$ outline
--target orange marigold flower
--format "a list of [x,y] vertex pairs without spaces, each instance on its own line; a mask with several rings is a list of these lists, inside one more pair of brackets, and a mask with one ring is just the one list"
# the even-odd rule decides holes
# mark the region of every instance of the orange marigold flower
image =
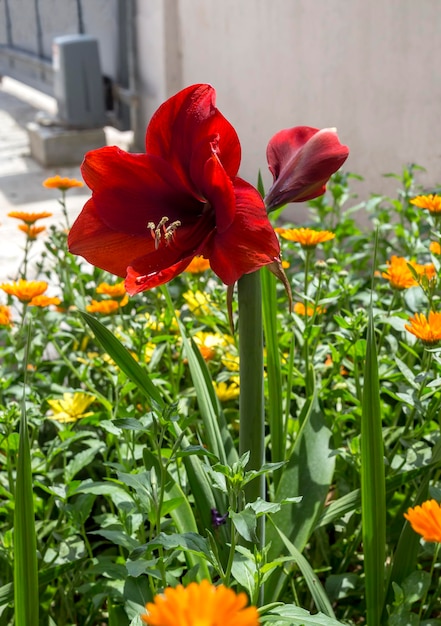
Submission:
[[201,273],[205,271],[210,268],[209,260],[201,256],[195,256],[185,270],[187,272],[196,274]]
[[142,621],[151,626],[258,626],[259,622],[257,609],[253,606],[247,607],[247,596],[244,592],[236,593],[223,585],[215,586],[205,579],[199,583],[194,582],[185,587],[179,584],[176,588],[167,587],[162,594],[155,596],[153,602],[146,604],[147,614],[141,615]]
[[423,209],[427,209],[431,213],[437,215],[441,213],[441,196],[434,194],[430,194],[428,195],[420,195],[410,200],[411,204]]
[[63,177],[56,175],[56,176],[48,178],[43,181],[42,185],[47,188],[58,189],[62,191],[66,191],[72,188],[77,187],[83,187],[84,183],[83,182],[73,178]]
[[22,279],[20,279],[11,283],[4,283],[0,285],[0,289],[9,295],[16,296],[21,302],[29,302],[34,298],[44,293],[48,287],[48,283],[44,281],[29,281]]
[[411,263],[412,267],[414,268],[421,277],[426,276],[428,280],[432,280],[436,275],[436,271],[435,267],[432,263],[426,264],[425,265],[412,262]]
[[393,288],[402,290],[414,286],[418,285],[418,283],[414,277],[409,267],[410,262],[408,262],[405,258],[394,255],[387,262],[388,267],[387,272],[382,272],[382,277],[388,280]]
[[4,305],[0,305],[0,326],[10,326],[12,323],[12,315],[9,307],[8,307]]
[[407,330],[421,340],[423,344],[430,346],[437,344],[441,339],[441,313],[432,311],[430,311],[427,319],[424,314],[415,313],[413,317],[409,319],[410,324],[405,324],[405,329]]
[[97,286],[96,291],[99,294],[111,296],[113,298],[122,298],[126,296],[126,292],[123,280],[121,282],[111,285],[105,282],[102,283]]
[[86,310],[91,313],[110,314],[115,313],[119,309],[120,305],[118,301],[110,299],[99,301],[92,299],[92,303],[86,306]]
[[425,541],[441,543],[441,509],[440,504],[435,500],[433,499],[423,502],[421,506],[417,506],[413,508],[409,508],[407,512],[403,515],[409,522],[414,531],[421,535]]
[[25,224],[32,225],[37,221],[44,218],[51,217],[53,213],[45,211],[36,213],[32,212],[18,211],[12,211],[7,214],[7,216],[22,220]]
[[436,255],[441,255],[441,247],[440,243],[436,241],[432,241],[430,244],[429,248],[432,253]]
[[335,234],[329,231],[318,231],[308,228],[289,229],[281,228],[276,228],[275,231],[283,238],[289,241],[300,243],[301,246],[306,249],[310,249],[314,248],[319,244],[329,241],[335,238]]
[[19,224],[18,227],[20,230],[26,234],[29,240],[36,240],[38,235],[46,230],[46,226],[40,226],[40,227],[26,223],[24,224]]
[[61,302],[60,298],[56,297],[50,297],[43,294],[33,297],[31,301],[29,302],[29,306],[35,306],[43,308],[52,305],[58,306]]
[[305,308],[305,304],[301,302],[297,302],[294,306],[294,312],[298,315],[312,317],[314,313],[319,314],[324,312],[323,308],[319,306],[315,307],[308,304]]

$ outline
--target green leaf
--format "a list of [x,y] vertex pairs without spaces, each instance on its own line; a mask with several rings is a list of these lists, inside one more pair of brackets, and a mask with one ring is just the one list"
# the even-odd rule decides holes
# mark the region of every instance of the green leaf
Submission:
[[65,483],[69,484],[73,479],[76,474],[93,461],[97,454],[105,449],[105,445],[104,442],[98,441],[94,441],[89,443],[90,447],[88,449],[78,452],[70,463],[66,466],[64,476]]
[[362,404],[361,429],[361,490],[362,512],[362,531],[364,554],[365,588],[367,617],[367,623],[372,624],[380,624],[384,601],[385,579],[386,512],[384,458],[380,396],[377,355],[375,340],[372,308],[371,308],[368,321],[366,355]]
[[[30,446],[27,421],[25,399],[26,379],[25,375],[22,406],[20,422],[19,445],[16,474],[14,524],[14,586],[15,626],[29,626],[29,624],[38,623],[39,607],[39,590],[38,579],[37,546],[34,511],[33,490],[33,483]],[[29,352],[31,327],[27,327],[27,339],[23,371],[27,372],[28,350]]]
[[[47,587],[56,580],[60,578],[65,574],[76,568],[80,570],[84,565],[87,559],[81,559],[79,560],[71,561],[58,565],[50,567],[40,571],[38,575],[38,586],[40,591],[42,592],[46,591]],[[8,583],[0,587],[0,607],[2,607],[13,602],[14,598],[14,586],[12,583]]]
[[[407,521],[403,521],[403,527],[393,556],[392,567],[390,574],[386,596],[386,602],[391,602],[392,586],[395,582],[401,585],[406,578],[416,569],[417,558],[420,542],[420,538]],[[433,448],[431,461],[427,466],[423,466],[414,471],[424,475],[413,502],[412,506],[420,505],[427,497],[429,484],[432,473],[441,465],[441,439],[439,439]]]
[[80,311],[81,316],[89,326],[104,349],[120,368],[127,376],[157,409],[163,409],[165,404],[157,388],[150,379],[145,369],[140,366],[130,353],[113,334],[107,328],[91,315],[85,312]]
[[178,549],[192,552],[199,555],[203,555],[209,559],[211,559],[211,554],[207,540],[196,533],[189,533],[168,535],[162,532],[155,539],[149,542],[149,546],[162,546],[167,549],[171,550]]
[[291,555],[298,566],[304,577],[309,590],[316,606],[320,610],[330,617],[335,618],[335,615],[326,593],[316,575],[306,559],[297,548],[280,529],[276,527],[272,518],[269,518],[272,526],[280,537],[289,554]]
[[187,358],[193,383],[195,388],[200,412],[206,433],[208,446],[211,452],[215,454],[222,463],[232,463],[237,461],[237,453],[214,389],[211,375],[203,358],[196,344],[188,338],[184,326],[175,311],[167,286],[162,286],[162,292],[166,300],[168,308],[175,318],[182,338],[185,354]]
[[255,580],[256,570],[256,565],[251,555],[247,555],[235,551],[231,573],[234,578],[240,585],[246,589],[250,598],[253,598],[255,594],[255,588],[256,584]]
[[281,508],[281,503],[271,503],[264,500],[259,497],[255,502],[246,504],[247,508],[251,508],[258,517],[263,514],[274,513],[278,512]]
[[423,571],[416,571],[411,574],[403,581],[402,586],[405,602],[409,606],[424,597],[428,591],[431,583],[431,576],[429,572]]
[[103,529],[99,529],[101,530],[91,531],[90,534],[95,535],[99,535],[109,540],[113,544],[118,545],[126,549],[131,552],[140,545],[139,544],[138,541],[134,539],[121,530]]
[[327,615],[320,612],[312,615],[307,611],[297,606],[291,605],[283,605],[273,609],[268,613],[263,614],[260,618],[261,623],[274,622],[278,625],[301,626],[344,626],[343,623]]
[[257,519],[255,512],[249,509],[245,509],[239,513],[229,510],[229,516],[232,521],[234,526],[241,537],[247,541],[255,543],[258,541],[256,533]]
[[[284,543],[279,534],[279,530],[295,545],[298,550],[302,551],[315,527],[325,502],[334,473],[335,457],[330,443],[331,433],[326,424],[318,402],[317,393],[315,390],[308,411],[296,440],[290,459],[283,472],[276,494],[276,502],[282,502],[293,496],[302,496],[302,500],[297,503],[285,504],[272,518],[275,526],[269,526],[267,532],[267,543],[271,542],[269,558],[274,559],[284,553]],[[278,572],[267,584],[267,601],[278,599],[274,596],[276,581],[280,584],[280,575]]]

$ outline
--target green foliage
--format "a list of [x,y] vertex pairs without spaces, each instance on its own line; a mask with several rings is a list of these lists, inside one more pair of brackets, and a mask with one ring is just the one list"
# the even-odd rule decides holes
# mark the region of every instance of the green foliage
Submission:
[[[51,228],[32,278],[48,281],[50,293],[60,298],[60,308],[32,306],[4,293],[2,303],[11,307],[13,322],[0,327],[0,626],[35,622],[39,604],[40,624],[62,626],[137,625],[145,604],[166,587],[207,579],[245,592],[260,607],[261,623],[338,625],[369,622],[369,626],[437,625],[441,619],[438,549],[420,539],[402,515],[431,496],[440,501],[441,437],[441,361],[438,344],[427,345],[404,328],[415,313],[440,312],[440,257],[428,247],[431,241],[440,242],[439,218],[409,202],[420,190],[416,182],[419,168],[413,164],[391,178],[400,186],[394,198],[375,195],[360,203],[351,188],[360,177],[340,171],[333,177],[324,196],[310,202],[306,227],[334,232],[335,238],[308,250],[281,235],[281,244],[295,307],[290,313],[284,286],[266,270],[262,271],[263,371],[253,350],[242,349],[242,414],[248,412],[247,426],[239,433],[239,342],[251,327],[249,313],[243,313],[239,331],[231,332],[224,288],[210,271],[182,274],[166,287],[127,299],[119,295],[114,313],[86,311],[93,299],[105,304],[114,297],[97,293],[97,285],[116,282],[114,277],[80,262],[66,251],[66,236],[62,227]],[[392,255],[405,257],[416,285],[396,290],[387,278]],[[250,306],[259,327],[259,311],[245,298],[241,311]],[[277,227],[298,227],[282,220],[285,214],[277,211]],[[27,257],[16,274],[25,277],[31,266]],[[257,434],[262,395],[265,421]],[[233,298],[233,326],[239,312]],[[433,263],[433,275],[420,268]],[[29,346],[26,328],[33,325]]]

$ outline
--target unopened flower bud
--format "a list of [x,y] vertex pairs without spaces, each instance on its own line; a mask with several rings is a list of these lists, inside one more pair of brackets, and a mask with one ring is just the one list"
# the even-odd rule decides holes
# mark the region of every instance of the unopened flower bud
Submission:
[[320,272],[321,272],[327,269],[327,262],[323,260],[317,260],[315,263],[315,269]]

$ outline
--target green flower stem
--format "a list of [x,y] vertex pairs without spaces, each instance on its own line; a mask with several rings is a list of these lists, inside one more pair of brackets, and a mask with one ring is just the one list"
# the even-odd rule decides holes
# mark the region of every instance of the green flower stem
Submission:
[[311,263],[313,257],[315,253],[315,249],[307,248],[305,250],[304,288],[304,308],[305,306],[304,321],[305,325],[304,332],[304,343],[303,347],[305,370],[305,385],[306,397],[309,398],[312,394],[314,386],[313,378],[310,369],[310,361],[309,344],[311,321],[307,313],[307,309],[309,304],[308,300],[309,278]]
[[66,189],[62,189],[61,192],[61,199],[59,199],[59,203],[61,206],[63,215],[66,223],[66,228],[68,232],[70,229],[69,217],[67,212],[66,195]]
[[[433,577],[440,550],[441,544],[437,542],[434,552],[430,570],[430,577],[433,581]],[[425,606],[429,590],[429,588],[427,588],[421,600],[419,614],[420,620],[423,615],[424,606]]]
[[[260,470],[264,461],[264,440],[265,430],[264,407],[263,366],[263,333],[261,283],[260,272],[255,272],[243,276],[238,282],[239,321],[240,388],[239,410],[240,414],[239,453],[241,455],[249,451],[250,457],[247,470]],[[265,499],[265,481],[264,476],[259,476],[245,486],[245,496],[246,502],[252,502],[259,498]],[[264,515],[258,519],[257,535],[259,540],[258,549],[262,549],[264,545]]]

